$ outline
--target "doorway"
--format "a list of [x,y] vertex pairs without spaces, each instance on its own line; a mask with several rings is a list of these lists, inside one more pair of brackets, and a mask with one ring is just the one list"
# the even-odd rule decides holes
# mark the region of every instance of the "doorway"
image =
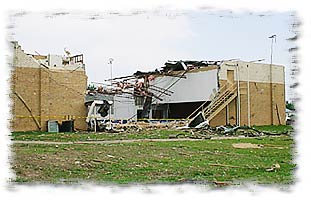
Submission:
[[227,82],[231,83],[232,85],[234,82],[234,70],[227,70]]

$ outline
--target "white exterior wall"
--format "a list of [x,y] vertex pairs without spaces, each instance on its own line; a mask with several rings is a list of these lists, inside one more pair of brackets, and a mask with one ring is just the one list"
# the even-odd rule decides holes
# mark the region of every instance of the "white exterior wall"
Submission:
[[48,56],[48,60],[49,64],[47,64],[51,67],[59,67],[64,65],[62,63],[63,59],[62,61],[62,56],[57,55],[53,55],[49,54]]
[[[240,61],[226,61],[221,64],[221,67],[219,73],[219,79],[222,80],[227,80],[227,70],[236,70],[238,64],[239,80],[242,81],[248,81],[248,77],[250,82],[255,82],[270,83],[270,64],[253,63]],[[279,84],[283,84],[285,83],[285,79],[284,66],[278,65],[272,65],[272,82],[275,83]],[[234,80],[237,80],[236,76],[237,76],[235,72],[234,76]],[[247,68],[249,68],[249,74],[247,69]]]
[[[134,98],[126,98],[119,96],[116,95],[114,98],[114,103],[113,107],[114,109],[113,116],[112,114],[113,119],[120,120],[128,119],[132,117],[136,114],[136,109],[135,105]],[[134,118],[136,118],[135,116]]]
[[49,69],[68,70],[83,71],[85,70],[84,66],[81,62],[72,64],[63,65],[62,62],[62,56],[58,55],[48,55],[47,59],[40,59],[38,60],[33,57],[32,56],[27,54],[22,50],[20,44],[19,46],[17,42],[13,42],[9,43],[11,44],[12,51],[14,51],[13,57],[13,61],[12,66],[17,67],[41,68],[43,67],[39,64],[42,64],[49,67]]
[[63,60],[64,56],[58,55],[53,55],[49,54],[48,57],[48,63],[43,63],[48,66],[49,66],[50,69],[57,69],[62,70],[64,69],[69,70],[82,71],[84,70],[84,66],[81,62],[75,63],[70,62],[69,64],[63,65]]
[[13,50],[15,53],[13,55],[13,64],[11,64],[15,67],[27,67],[36,68],[40,68],[40,66],[38,62],[31,56],[27,55],[21,48],[21,46],[17,44],[17,42],[13,43],[11,43]]
[[80,62],[78,63],[72,64],[68,64],[60,66],[54,67],[50,66],[49,68],[51,69],[62,70],[68,70],[81,71],[85,70],[84,65]]
[[163,94],[161,97],[164,100],[162,101],[157,100],[156,102],[160,104],[167,103],[173,103],[192,102],[205,101],[210,99],[213,94],[213,91],[216,91],[218,88],[217,74],[218,70],[216,68],[211,70],[202,71],[194,72],[185,74],[186,78],[182,78],[167,76],[156,77],[154,81],[150,82],[150,84],[166,89],[167,88],[176,81],[179,80],[177,83],[172,86],[169,90],[173,92],[171,96],[167,96]]

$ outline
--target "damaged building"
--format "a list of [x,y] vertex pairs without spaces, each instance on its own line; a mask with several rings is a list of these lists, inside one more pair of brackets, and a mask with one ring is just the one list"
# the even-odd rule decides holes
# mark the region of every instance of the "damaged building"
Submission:
[[264,125],[284,125],[286,117],[285,112],[285,85],[284,66],[279,65],[248,62],[237,60],[213,61],[169,61],[162,67],[153,71],[145,72],[138,71],[132,75],[111,79],[99,85],[92,90],[87,90],[87,77],[82,54],[71,56],[69,52],[65,50],[66,54],[62,56],[49,54],[45,55],[25,53],[17,42],[11,42],[13,53],[12,63],[11,86],[12,111],[11,127],[12,131],[47,131],[49,121],[55,121],[60,124],[67,121],[74,121],[74,128],[78,130],[94,129],[100,122],[105,125],[110,119],[115,123],[135,122],[141,120],[192,120],[200,114],[201,120],[207,121],[210,126],[231,125],[243,126]]
[[134,75],[139,78],[143,78],[144,94],[139,95],[135,94],[137,119],[143,118],[154,119],[190,119],[196,116],[201,111],[205,119],[208,120],[211,126],[228,125],[285,125],[285,87],[284,66],[279,65],[248,62],[237,60],[229,60],[227,61],[168,61],[161,71],[156,71],[145,73],[139,72]]
[[12,131],[47,131],[48,120],[54,120],[61,123],[67,120],[74,120],[74,127],[77,129],[86,129],[86,125],[85,120],[86,112],[84,104],[85,91],[87,86],[87,78],[82,54],[73,56],[67,51],[64,56],[50,54],[46,55],[42,55],[38,54],[34,55],[25,53],[17,42],[15,41],[10,43],[12,47],[13,59],[12,57],[11,86],[11,92],[10,96],[12,100],[11,111],[12,115],[11,124]]

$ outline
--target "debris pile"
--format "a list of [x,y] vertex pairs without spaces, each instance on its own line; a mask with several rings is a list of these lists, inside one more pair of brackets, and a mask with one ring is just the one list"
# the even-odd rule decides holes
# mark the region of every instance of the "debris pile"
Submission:
[[271,136],[290,135],[291,133],[290,131],[282,132],[278,132],[274,133],[265,131],[261,131],[256,129],[252,127],[244,126],[222,126],[214,127],[206,126],[202,128],[188,128],[195,133],[192,134],[196,134],[196,137],[206,137],[207,135],[211,137],[215,136],[228,137],[228,136],[233,137],[250,137]]
[[[208,125],[201,125],[206,123],[206,121],[201,122],[201,123],[194,127],[190,127],[187,125],[189,121],[184,120],[180,121],[172,121],[168,122],[152,121],[147,122],[142,121],[134,122],[129,122],[124,124],[118,123],[113,123],[113,133],[148,133],[148,130],[151,134],[155,130],[172,130],[171,134],[167,135],[169,139],[183,138],[198,139],[218,139],[254,137],[269,136],[286,135],[290,135],[289,131],[285,132],[273,133],[264,131],[260,131],[252,127],[244,126],[224,126],[212,127]],[[255,147],[261,147],[260,145]],[[198,126],[203,126],[199,128]]]
[[131,122],[124,124],[118,124],[120,123],[114,124],[114,128],[117,132],[118,130],[121,131],[131,132],[135,131],[138,132],[144,130],[166,129],[176,129],[181,126],[184,126],[186,123],[186,121],[179,121],[161,122],[147,122],[140,121],[136,122]]

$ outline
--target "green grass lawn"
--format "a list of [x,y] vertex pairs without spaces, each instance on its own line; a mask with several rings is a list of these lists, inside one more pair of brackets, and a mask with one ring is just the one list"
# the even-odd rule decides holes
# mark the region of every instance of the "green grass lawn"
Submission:
[[285,133],[289,131],[292,131],[293,129],[293,127],[289,125],[268,125],[264,126],[254,126],[252,127],[260,131],[275,133]]
[[[116,183],[120,184],[135,183],[178,183],[198,181],[202,182],[224,181],[233,184],[238,184],[245,181],[253,181],[260,184],[290,184],[294,182],[293,171],[295,167],[293,160],[293,149],[294,141],[291,136],[273,136],[269,137],[227,140],[172,141],[168,142],[143,142],[110,144],[80,144],[62,145],[12,144],[13,157],[11,166],[16,175],[14,182],[69,183],[88,181],[100,183]],[[21,134],[15,133],[12,138],[19,141],[21,138],[34,139],[40,135],[46,140],[55,141],[55,137],[62,140],[75,140],[88,135],[72,134]],[[173,132],[169,130],[157,131],[140,137],[166,137]],[[232,147],[234,143],[245,143],[260,144],[261,148],[251,148],[241,149]],[[92,135],[96,138],[110,139],[109,135]],[[127,135],[126,139],[134,137],[136,135]],[[281,166],[273,169],[274,164]]]

